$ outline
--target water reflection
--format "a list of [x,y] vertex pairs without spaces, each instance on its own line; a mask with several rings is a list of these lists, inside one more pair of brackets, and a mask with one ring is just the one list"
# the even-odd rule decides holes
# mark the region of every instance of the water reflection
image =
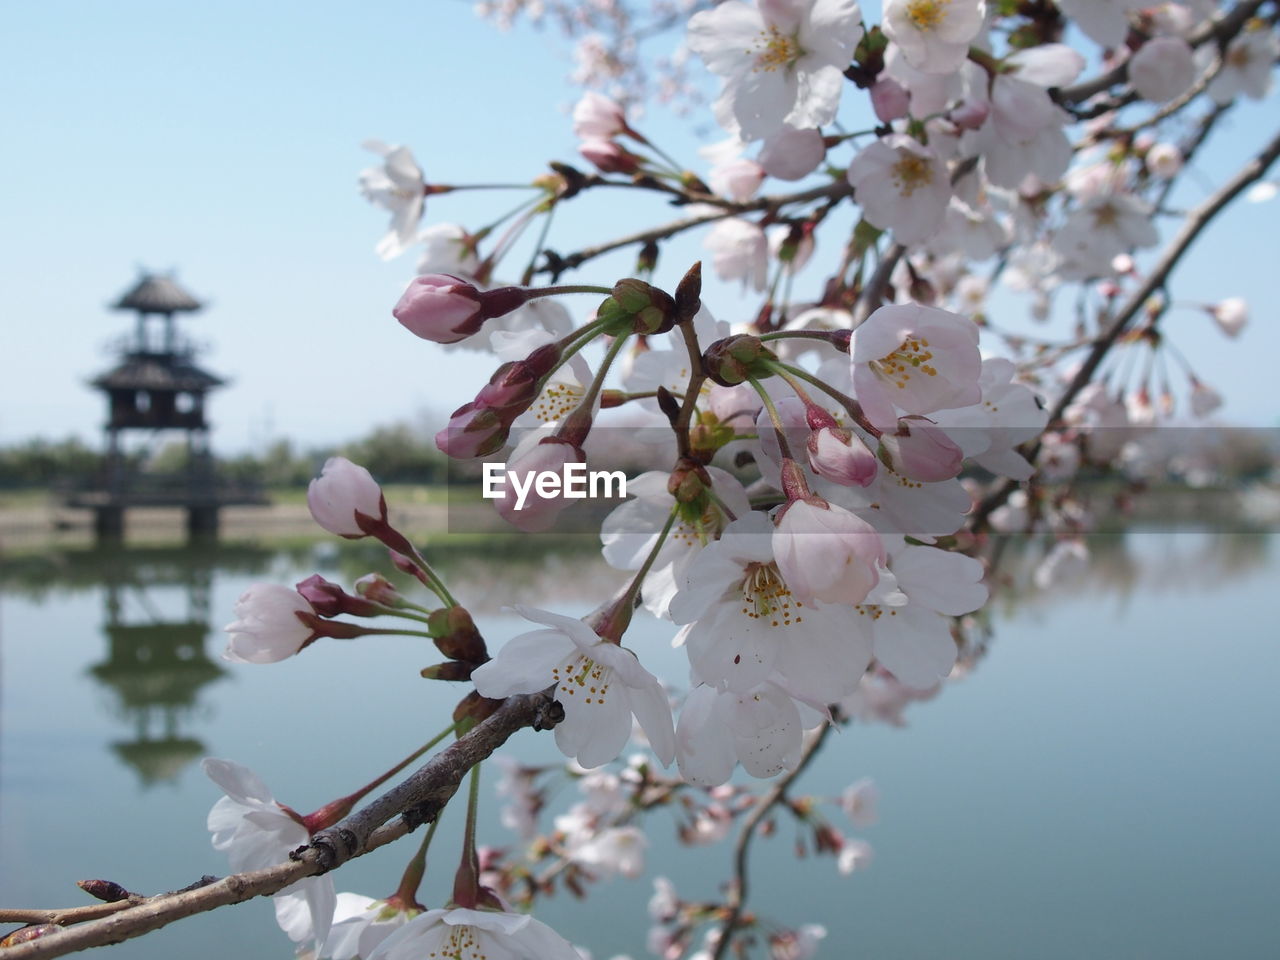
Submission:
[[[1268,597],[1257,586],[1275,578],[1277,547],[1266,535],[1130,532],[1086,538],[1090,565],[1039,588],[1035,577],[1054,541],[1015,537],[991,542],[995,587],[991,609],[966,625],[961,668],[944,690],[910,694],[881,686],[868,692],[868,715],[910,724],[910,734],[860,723],[840,737],[804,789],[835,796],[854,776],[873,775],[885,796],[874,867],[866,875],[837,881],[831,865],[798,868],[787,841],[761,845],[758,907],[788,923],[819,919],[832,929],[822,956],[841,957],[848,942],[869,956],[1137,956],[1191,957],[1211,954],[1209,914],[1235,937],[1223,955],[1264,956],[1275,938],[1261,891],[1275,889],[1276,833],[1265,828],[1280,792],[1265,733],[1275,727],[1276,652],[1267,634]],[[0,561],[6,632],[0,793],[0,902],[28,906],[63,903],[69,878],[117,868],[140,890],[169,889],[226,866],[209,848],[203,817],[217,794],[191,761],[205,753],[237,758],[266,773],[284,801],[311,809],[352,785],[319,757],[338,750],[366,773],[403,753],[404,727],[439,730],[458,691],[418,679],[425,646],[386,637],[316,649],[288,664],[238,669],[218,659],[234,597],[255,579],[291,583],[315,571],[347,585],[369,570],[386,570],[385,551],[367,544],[326,542],[273,549],[224,545],[214,550],[69,551]],[[556,546],[537,536],[502,543],[426,541],[426,551],[479,614],[495,646],[521,626],[492,612],[512,599],[575,614],[625,578],[605,566],[585,536]],[[598,956],[643,954],[645,881],[617,882],[584,909],[566,897],[547,903],[545,920],[578,932]],[[280,954],[271,911],[259,905],[231,924],[222,916],[182,929],[180,942],[147,939],[118,949],[132,958]],[[729,853],[722,848],[682,850],[655,820],[650,873],[671,872],[691,896],[712,895]],[[637,620],[635,646],[666,679],[682,685],[688,673],[667,624]],[[356,889],[385,887],[388,858],[353,863],[344,882]],[[994,901],[1024,925],[1016,931],[965,924],[987,916]],[[517,749],[553,763],[554,744],[530,735]],[[486,791],[486,837],[508,843]],[[1210,710],[1189,710],[1207,691],[1229,690]],[[1125,948],[1080,939],[1100,930]],[[95,796],[95,817],[78,809],[85,795]],[[1228,801],[1231,817],[1205,817]]]
[[[137,773],[144,788],[161,781],[174,781],[186,766],[207,753],[203,741],[182,732],[192,721],[202,689],[222,677],[226,671],[210,658],[205,648],[210,628],[209,599],[213,573],[212,564],[153,563],[117,563],[107,569],[104,589],[106,658],[88,668],[91,675],[115,694],[115,715],[133,728],[132,740],[117,740],[110,745],[117,756]],[[151,596],[156,589],[175,588],[185,597],[185,612],[177,617],[164,611]]]

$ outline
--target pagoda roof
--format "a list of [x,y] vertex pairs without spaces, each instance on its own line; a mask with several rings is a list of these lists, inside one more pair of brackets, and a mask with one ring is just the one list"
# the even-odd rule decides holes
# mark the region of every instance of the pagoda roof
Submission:
[[204,305],[184,289],[169,275],[144,273],[133,287],[126,292],[111,306],[117,310],[130,310],[144,313],[167,314],[199,311]]
[[199,392],[223,385],[225,381],[182,358],[164,354],[146,354],[136,353],[128,355],[114,368],[91,381],[92,385],[104,390],[123,389],[145,389],[155,391],[186,391]]

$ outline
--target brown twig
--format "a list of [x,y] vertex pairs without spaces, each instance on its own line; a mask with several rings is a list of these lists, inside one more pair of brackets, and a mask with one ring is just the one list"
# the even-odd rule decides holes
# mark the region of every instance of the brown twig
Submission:
[[906,247],[898,242],[890,247],[879,261],[874,272],[860,293],[853,312],[855,329],[879,306],[894,269],[906,251]]
[[[1085,360],[1051,410],[1049,425],[1059,422],[1064,412],[1080,391],[1088,384],[1105,357],[1154,293],[1164,286],[1169,275],[1202,231],[1235,197],[1264,176],[1280,154],[1280,133],[1276,133],[1261,151],[1213,194],[1188,214],[1180,230],[1143,283],[1131,294],[1117,313],[1109,328],[1097,339]],[[974,511],[971,528],[975,533],[985,529],[991,513],[1002,504],[1019,485],[1019,481],[1007,480],[982,501]],[[1033,461],[1039,450],[1038,442],[1029,452],[1028,459]]]
[[[1188,43],[1194,48],[1212,40],[1222,42],[1234,37],[1248,20],[1254,16],[1265,0],[1246,0],[1221,17],[1204,23],[1188,37]],[[1127,59],[1101,75],[1071,86],[1058,89],[1053,93],[1055,101],[1064,105],[1079,103],[1127,79],[1128,63]]]
[[132,939],[189,916],[261,896],[269,896],[306,877],[318,875],[400,837],[433,818],[454,793],[466,772],[497,749],[515,732],[527,726],[548,727],[557,722],[551,697],[545,693],[510,697],[495,713],[427,762],[410,777],[339,824],[317,834],[308,845],[292,852],[290,861],[268,868],[229,876],[194,889],[149,898],[118,912],[4,951],[5,960],[41,960]]
[[785,206],[823,199],[840,198],[852,194],[852,187],[843,178],[821,186],[791,194],[765,196],[745,203],[724,203],[721,209],[714,212],[687,217],[634,233],[557,258],[554,263],[537,270],[535,274],[549,273],[558,274],[569,269],[573,269],[594,258],[630,245],[665,239],[692,228],[744,213],[777,211]]
[[748,893],[748,866],[750,843],[764,817],[786,796],[787,790],[804,771],[818,751],[832,728],[831,723],[822,726],[805,747],[795,767],[777,780],[773,786],[759,801],[740,829],[734,849],[734,872],[728,891],[728,912],[721,924],[719,938],[712,953],[711,960],[720,960],[729,948],[734,933],[740,924]]

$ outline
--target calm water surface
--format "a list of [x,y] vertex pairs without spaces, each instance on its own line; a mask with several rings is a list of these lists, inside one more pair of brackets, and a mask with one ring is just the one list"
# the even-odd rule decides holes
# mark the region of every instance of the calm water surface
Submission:
[[[757,846],[753,909],[780,924],[824,923],[830,931],[822,957],[923,958],[1247,958],[1280,956],[1280,752],[1280,655],[1274,614],[1280,559],[1275,536],[1165,532],[1094,539],[1096,567],[1070,590],[1001,596],[994,608],[990,648],[967,675],[907,711],[905,727],[857,726],[840,733],[804,783],[806,791],[832,795],[863,775],[876,779],[882,793],[880,823],[857,833],[877,851],[869,870],[841,878],[830,859],[796,861],[791,826]],[[418,669],[439,659],[427,642],[398,637],[322,643],[290,663],[261,667],[225,664],[217,657],[236,596],[253,580],[295,581],[317,570],[344,583],[378,565],[370,555],[324,547],[284,553],[229,547],[211,555],[138,551],[107,557],[79,553],[0,563],[0,905],[43,907],[87,903],[73,881],[102,876],[144,893],[170,889],[226,867],[209,843],[203,819],[219,793],[198,769],[202,755],[229,757],[259,770],[281,801],[309,810],[382,771],[445,725],[458,691],[419,679]],[[291,952],[266,902],[254,902],[206,915],[111,950],[115,958],[286,958]],[[618,577],[568,557],[502,567],[462,556],[445,564],[462,598],[503,596],[580,614],[589,603],[583,590]],[[603,883],[586,906],[565,896],[544,904],[538,915],[601,958],[645,955],[647,879]],[[688,850],[675,843],[667,813],[654,818],[648,875],[668,874],[687,898],[711,897],[730,857],[726,846]],[[340,870],[337,887],[380,895],[392,889],[409,850],[401,843]],[[631,644],[671,682],[685,679],[667,627],[645,621]],[[444,820],[424,898],[436,904],[446,897],[461,816]],[[506,751],[537,763],[557,758],[550,737],[523,732]],[[492,608],[478,616],[492,644],[521,629],[514,619]],[[482,843],[511,844],[487,789]]]

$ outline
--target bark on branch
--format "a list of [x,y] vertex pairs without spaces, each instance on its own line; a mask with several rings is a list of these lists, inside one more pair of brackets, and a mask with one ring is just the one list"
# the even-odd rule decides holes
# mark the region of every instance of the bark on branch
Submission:
[[292,852],[290,861],[269,868],[228,876],[194,889],[152,897],[120,911],[3,951],[4,960],[42,960],[135,938],[189,916],[261,896],[269,896],[305,877],[317,875],[400,837],[435,817],[456,791],[465,774],[523,727],[549,728],[558,720],[552,699],[546,692],[510,698],[493,714],[460,739],[431,758],[410,777],[335,826],[314,836],[310,844]]

